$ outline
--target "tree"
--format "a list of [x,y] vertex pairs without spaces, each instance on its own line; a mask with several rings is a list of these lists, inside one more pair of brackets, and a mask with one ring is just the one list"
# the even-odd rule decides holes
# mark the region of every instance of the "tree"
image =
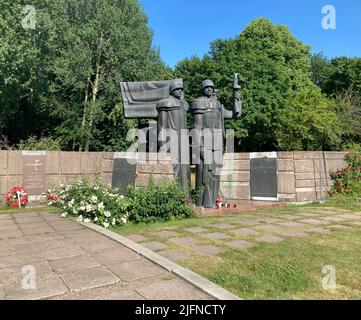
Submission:
[[[124,149],[127,145],[124,139],[129,128],[134,125],[134,121],[123,120],[119,81],[139,81],[160,78],[170,73],[160,60],[158,51],[152,47],[152,34],[147,24],[147,19],[136,0],[118,0],[114,1],[100,0],[83,1],[73,0],[64,0],[51,3],[51,23],[61,24],[63,30],[57,33],[55,39],[49,47],[51,54],[54,58],[49,68],[52,78],[50,99],[45,99],[46,104],[51,103],[53,107],[53,116],[65,119],[56,129],[56,134],[62,137],[69,148],[79,147],[79,150],[102,150],[115,147]],[[65,13],[59,14],[61,7]]]
[[[186,79],[196,79],[197,83],[193,83],[186,93],[192,98],[198,95],[199,86],[202,79],[209,77],[213,79],[219,89],[220,100],[227,106],[231,106],[232,100],[232,72],[238,72],[242,86],[243,108],[243,117],[239,120],[230,120],[226,126],[234,129],[237,142],[237,149],[245,151],[267,151],[293,148],[296,144],[292,140],[288,146],[284,144],[280,145],[280,136],[285,136],[287,131],[284,121],[285,115],[294,111],[291,105],[295,103],[296,95],[302,92],[307,92],[308,99],[312,100],[315,116],[319,108],[323,112],[330,112],[331,119],[335,115],[331,109],[327,111],[324,107],[325,101],[317,88],[312,82],[310,75],[310,48],[295,38],[284,25],[276,26],[264,18],[253,20],[235,39],[217,40],[212,43],[210,53],[201,59],[195,57],[181,61],[176,67],[176,74]],[[318,125],[323,121],[320,117],[316,117],[313,122]],[[307,126],[308,117],[297,120]],[[315,148],[321,143],[314,143],[308,147]],[[323,141],[335,141],[330,136]],[[314,138],[318,139],[316,132]],[[292,117],[286,116],[292,121]],[[324,132],[330,134],[330,130]]]
[[337,106],[336,111],[340,120],[341,130],[341,140],[339,148],[343,149],[356,148],[361,148],[361,129],[360,125],[361,121],[361,59],[357,58],[340,57],[329,60],[321,54],[313,55],[311,62],[311,68],[313,80],[329,98],[334,100],[334,102]]
[[352,87],[344,91],[337,96],[336,101],[338,108],[338,115],[340,119],[342,131],[342,149],[354,149],[361,150],[361,96],[352,88]]
[[328,58],[323,55],[323,53],[318,53],[320,54],[316,54],[312,55],[311,60],[311,77],[314,83],[319,86],[322,90],[324,90],[332,72],[331,64]]
[[43,29],[38,25],[36,30],[27,25],[27,16],[29,12],[23,10],[23,6],[29,2],[23,1],[4,0],[0,2],[0,115],[0,133],[9,137],[10,141],[16,141],[22,138],[26,138],[31,132],[38,133],[38,128],[42,126],[43,121],[46,115],[38,116],[41,112],[39,105],[39,95],[45,90],[46,84],[46,80],[43,71],[43,59],[41,53],[43,45]]
[[311,65],[312,79],[322,90],[326,94],[334,97],[344,91],[346,91],[352,87],[356,92],[357,94],[361,95],[361,58],[338,57],[332,59],[328,59],[321,54],[312,55]]
[[300,151],[317,150],[331,150],[337,147],[341,141],[341,125],[336,113],[336,102],[323,96],[318,88],[314,87],[309,89],[300,89],[290,101],[288,108],[282,110],[280,117],[280,122],[282,130],[279,130],[276,136],[279,150],[296,150]]
[[39,137],[48,136],[60,139],[64,150],[123,150],[127,145],[125,138],[128,129],[137,125],[137,121],[128,121],[123,119],[119,81],[142,81],[152,79],[170,78],[173,72],[161,62],[158,50],[152,46],[152,33],[147,24],[147,18],[138,2],[134,0],[52,0],[33,1],[37,20],[35,29],[24,30],[21,23],[22,15],[22,7],[27,1],[15,0],[3,0],[0,6],[1,12],[0,27],[7,30],[0,35],[1,42],[5,44],[0,48],[0,101],[2,105],[0,117],[0,126],[13,144],[32,135]]

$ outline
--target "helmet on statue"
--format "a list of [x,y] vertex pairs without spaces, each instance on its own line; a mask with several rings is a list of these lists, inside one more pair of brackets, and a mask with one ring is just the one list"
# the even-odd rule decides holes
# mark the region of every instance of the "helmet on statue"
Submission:
[[169,94],[171,94],[174,90],[179,89],[184,89],[183,84],[183,83],[182,79],[180,79],[176,80],[172,81],[172,82],[169,87]]
[[202,83],[202,90],[206,87],[213,87],[214,89],[214,82],[212,80],[208,79],[206,81],[205,79]]

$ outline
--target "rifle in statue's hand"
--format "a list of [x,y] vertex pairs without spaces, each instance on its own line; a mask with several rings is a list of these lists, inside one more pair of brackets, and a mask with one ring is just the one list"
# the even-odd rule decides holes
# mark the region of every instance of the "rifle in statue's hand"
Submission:
[[234,73],[233,76],[233,118],[240,118],[242,114],[242,102],[240,96],[240,86],[238,83],[238,77],[237,73]]

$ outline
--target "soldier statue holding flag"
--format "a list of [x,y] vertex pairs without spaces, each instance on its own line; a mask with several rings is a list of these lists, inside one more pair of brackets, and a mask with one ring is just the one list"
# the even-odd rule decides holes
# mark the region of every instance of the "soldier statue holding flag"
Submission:
[[[187,126],[187,113],[189,106],[183,96],[183,83],[181,78],[177,80],[138,82],[121,82],[121,88],[124,106],[124,118],[145,118],[157,120],[158,140],[158,151],[170,151],[173,164],[174,174],[183,188],[188,190],[190,178],[189,147],[189,138]],[[233,78],[233,95],[234,99],[233,110],[228,110],[220,103],[215,94],[213,80],[204,80],[201,87],[203,96],[194,100],[190,108],[194,116],[194,126],[192,135],[194,154],[201,156],[196,158],[196,188],[199,192],[198,206],[209,208],[213,208],[220,193],[220,176],[222,167],[223,151],[223,140],[225,136],[224,119],[235,119],[241,116],[242,109],[237,74]]]

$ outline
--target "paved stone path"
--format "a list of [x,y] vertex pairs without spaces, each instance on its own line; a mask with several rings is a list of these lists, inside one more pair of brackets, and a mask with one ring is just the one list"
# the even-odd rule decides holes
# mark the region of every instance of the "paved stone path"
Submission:
[[176,262],[181,262],[199,256],[221,256],[226,250],[254,250],[258,245],[263,244],[275,245],[286,240],[295,241],[318,234],[322,234],[326,236],[332,236],[332,233],[338,230],[352,230],[361,226],[361,212],[353,213],[347,210],[331,209],[320,209],[314,208],[293,214],[280,212],[272,213],[239,214],[232,216],[221,216],[215,217],[209,222],[199,219],[192,225],[185,227],[171,226],[166,230],[147,232],[146,230],[141,233],[126,235],[131,239],[150,248],[165,257]]
[[[137,254],[119,243],[108,238],[75,222],[64,219],[55,214],[44,212],[29,212],[13,214],[0,214],[0,299],[133,299],[137,300],[148,299],[211,299],[211,297],[189,283]],[[26,289],[32,283],[30,279],[35,270],[36,289]],[[176,233],[159,233],[160,239],[176,236]],[[153,245],[154,249],[164,249],[168,247],[159,241],[158,245]],[[134,240],[143,241],[148,240],[139,234]],[[175,254],[169,251],[170,258]]]

